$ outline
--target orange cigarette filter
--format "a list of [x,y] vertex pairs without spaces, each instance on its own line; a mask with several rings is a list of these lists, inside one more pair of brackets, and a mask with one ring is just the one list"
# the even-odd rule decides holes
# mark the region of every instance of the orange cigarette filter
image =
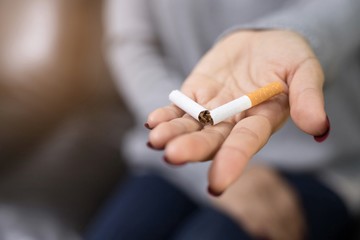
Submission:
[[210,111],[206,111],[205,117],[201,118],[207,120],[202,122],[205,124],[214,125],[222,121],[239,113],[259,104],[278,94],[282,93],[284,90],[284,85],[280,82],[274,82],[267,85],[239,98],[225,104]]
[[273,82],[246,95],[249,97],[252,106],[255,106],[265,101],[274,96],[283,92],[284,92],[284,87],[282,83],[278,82]]

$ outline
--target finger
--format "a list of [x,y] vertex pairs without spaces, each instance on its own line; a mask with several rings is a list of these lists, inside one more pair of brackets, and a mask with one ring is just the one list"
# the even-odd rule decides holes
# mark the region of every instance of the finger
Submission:
[[244,119],[237,123],[216,155],[209,172],[209,190],[215,195],[220,194],[226,190],[231,184],[239,178],[249,160],[258,150],[262,148],[269,138],[272,132],[272,126],[268,118],[261,115],[255,115]]
[[163,149],[167,143],[174,138],[180,135],[199,130],[203,127],[201,124],[190,116],[185,114],[182,118],[176,118],[168,122],[164,122],[157,125],[157,127],[152,130],[149,135],[149,142],[151,146],[157,149]]
[[324,107],[323,85],[324,77],[319,62],[314,58],[313,58],[306,61],[299,66],[290,82],[289,83],[290,109],[291,116],[296,125],[305,132],[312,135],[317,136],[321,135],[327,131],[328,125],[327,116]]
[[152,129],[156,127],[158,125],[163,122],[169,121],[173,119],[181,117],[184,115],[184,111],[174,105],[170,105],[165,107],[159,108],[150,113],[147,120],[146,125],[148,128]]
[[165,156],[168,161],[175,164],[179,164],[187,162],[203,161],[211,159],[229,134],[234,124],[224,122],[214,126],[210,126],[206,127],[201,131],[191,133],[180,136],[171,141],[166,147],[165,152]]

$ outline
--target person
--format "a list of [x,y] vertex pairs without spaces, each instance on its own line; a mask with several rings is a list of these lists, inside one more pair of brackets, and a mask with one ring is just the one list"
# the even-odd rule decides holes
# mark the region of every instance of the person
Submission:
[[[219,1],[203,0],[199,1],[183,0],[112,0],[108,6],[108,58],[120,92],[124,95],[133,111],[138,126],[127,135],[123,148],[134,172],[155,171],[184,191],[197,201],[209,203],[229,216],[252,238],[287,239],[344,239],[348,224],[352,216],[357,214],[360,206],[360,140],[359,109],[360,99],[358,95],[360,70],[359,65],[360,36],[359,19],[360,2],[352,0],[301,0],[293,1],[273,0],[269,1],[229,0]],[[212,109],[273,81],[281,81],[288,91],[256,107],[214,126],[203,126],[173,105],[168,105],[167,95],[171,90],[179,88],[187,95],[208,109]],[[161,152],[147,150],[142,146],[148,137],[150,148],[165,150]],[[167,166],[158,160],[162,155],[170,165],[187,165],[177,168]],[[206,193],[207,185],[211,195],[222,195],[217,198],[209,198]],[[310,139],[307,134],[313,135],[318,144]],[[143,123],[152,130],[148,132],[143,128]],[[212,231],[208,228],[202,227],[203,231]]]

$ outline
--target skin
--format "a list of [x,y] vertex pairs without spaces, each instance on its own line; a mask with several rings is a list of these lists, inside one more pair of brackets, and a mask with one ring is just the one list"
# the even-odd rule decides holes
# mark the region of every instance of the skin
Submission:
[[290,240],[300,240],[305,238],[306,226],[299,202],[296,194],[290,186],[274,171],[270,168],[263,166],[255,166],[246,170],[241,178],[234,183],[221,197],[213,198],[213,201],[218,208],[221,209],[236,221],[249,233],[257,239]]
[[[251,174],[247,182],[238,181],[250,159],[265,145],[273,133],[281,127],[290,115],[299,129],[313,136],[323,135],[328,129],[327,116],[324,109],[323,89],[324,74],[317,58],[306,40],[297,33],[289,31],[269,30],[271,31],[240,31],[231,34],[218,43],[204,56],[184,83],[181,91],[208,109],[212,109],[274,81],[283,82],[286,92],[276,96],[272,99],[214,126],[203,126],[175,106],[171,105],[157,109],[148,115],[147,124],[152,129],[149,134],[149,143],[154,148],[163,149],[167,162],[177,165],[185,163],[212,160],[208,175],[209,189],[215,195],[223,193],[229,189],[218,201],[219,206],[227,205],[226,210],[254,236],[264,236],[273,239],[300,239],[304,228],[299,206],[296,202],[296,197],[290,187],[286,185],[282,179],[269,169]],[[284,227],[291,220],[293,225],[288,232],[284,231]],[[272,189],[266,196],[260,193],[266,189]],[[235,202],[241,202],[244,208],[240,210]],[[261,215],[256,209],[262,209]],[[263,179],[262,174],[269,177]],[[253,189],[247,192],[243,189]],[[287,210],[281,206],[288,206]],[[247,198],[240,197],[247,195]],[[276,214],[281,212],[286,214]]]
[[175,106],[171,105],[157,109],[148,115],[147,123],[152,129],[149,134],[149,142],[153,147],[165,150],[165,157],[170,163],[179,164],[213,159],[212,165],[209,171],[209,185],[213,192],[222,193],[234,182],[238,179],[251,157],[263,147],[275,131],[281,127],[290,114],[292,119],[299,128],[310,135],[317,136],[323,134],[327,129],[326,113],[324,109],[323,88],[324,76],[320,65],[307,41],[295,32],[285,31],[240,31],[230,35],[218,43],[204,56],[184,83],[181,90],[200,104],[209,109],[219,106],[269,83],[275,81],[282,81],[287,89],[287,93],[281,94],[264,103],[214,126],[203,126]]

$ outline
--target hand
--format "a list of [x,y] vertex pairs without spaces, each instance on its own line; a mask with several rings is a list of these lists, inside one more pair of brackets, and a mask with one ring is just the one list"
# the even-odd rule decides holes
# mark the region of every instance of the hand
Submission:
[[173,105],[158,109],[150,114],[147,121],[148,126],[153,129],[149,135],[149,142],[154,148],[165,149],[165,159],[174,164],[179,164],[213,159],[209,174],[209,186],[212,193],[219,194],[237,180],[247,163],[255,153],[261,149],[271,136],[285,121],[290,113],[293,120],[299,128],[307,133],[315,136],[323,134],[327,129],[327,118],[325,114],[322,88],[324,79],[321,67],[313,52],[306,41],[296,33],[288,31],[240,31],[230,35],[213,47],[202,59],[184,83],[181,90],[187,95],[208,109],[212,109],[274,81],[282,81],[288,90],[286,94],[280,94],[270,100],[214,126],[203,126]]
[[215,204],[240,224],[243,229],[257,239],[288,240],[288,239],[297,240],[304,239],[305,233],[305,222],[298,199],[292,188],[274,171],[269,168],[256,166],[246,170],[241,178],[237,181],[219,198],[213,198]]

